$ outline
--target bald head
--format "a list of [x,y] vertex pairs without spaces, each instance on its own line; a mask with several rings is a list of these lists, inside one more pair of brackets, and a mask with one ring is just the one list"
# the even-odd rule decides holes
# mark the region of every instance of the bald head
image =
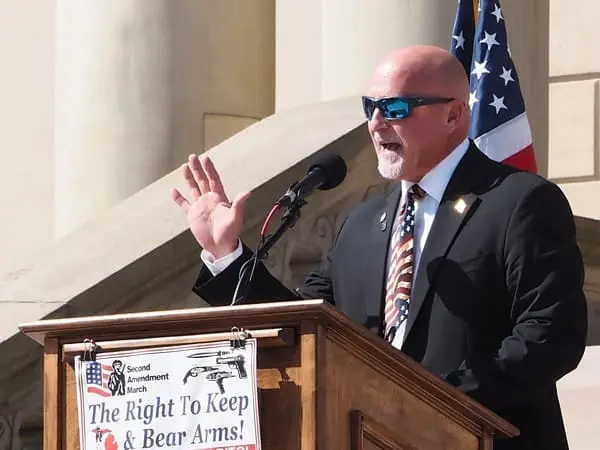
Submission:
[[[396,50],[386,55],[377,66],[369,83],[369,91],[373,94],[377,91],[387,91],[376,96],[409,95],[425,95],[456,98],[467,103],[469,95],[469,81],[462,65],[458,59],[445,50],[438,47],[421,45],[409,47]],[[401,91],[411,90],[413,92],[397,92]],[[396,92],[388,92],[395,89]]]
[[386,55],[375,68],[365,96],[377,99],[401,97],[397,103],[384,103],[406,113],[397,118],[390,114],[387,106],[381,106],[365,111],[369,118],[368,127],[379,161],[379,171],[385,178],[418,181],[457,147],[468,135],[470,110],[468,106],[469,94],[469,81],[461,62],[447,51],[437,47],[420,45],[399,49]]

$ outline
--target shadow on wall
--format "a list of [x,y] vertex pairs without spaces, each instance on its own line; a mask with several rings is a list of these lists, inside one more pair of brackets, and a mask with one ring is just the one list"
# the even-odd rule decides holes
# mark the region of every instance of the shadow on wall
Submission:
[[588,329],[587,346],[600,346],[600,304],[598,301],[588,300]]
[[588,334],[587,345],[600,345],[600,221],[584,217],[576,216],[575,219],[577,238],[586,268],[585,282],[584,287],[588,304]]

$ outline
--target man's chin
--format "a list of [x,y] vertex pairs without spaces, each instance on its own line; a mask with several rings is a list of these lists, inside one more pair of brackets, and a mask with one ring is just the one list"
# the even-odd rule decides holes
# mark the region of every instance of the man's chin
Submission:
[[381,176],[386,179],[391,180],[399,180],[402,175],[402,164],[400,163],[391,164],[384,162],[378,161],[378,171]]

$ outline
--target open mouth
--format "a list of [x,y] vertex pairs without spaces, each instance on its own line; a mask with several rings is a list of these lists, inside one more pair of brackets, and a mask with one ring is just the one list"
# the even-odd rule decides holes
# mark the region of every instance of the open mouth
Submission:
[[387,151],[393,152],[397,152],[401,151],[402,147],[402,145],[398,143],[389,142],[387,143],[382,143],[380,144],[383,149]]

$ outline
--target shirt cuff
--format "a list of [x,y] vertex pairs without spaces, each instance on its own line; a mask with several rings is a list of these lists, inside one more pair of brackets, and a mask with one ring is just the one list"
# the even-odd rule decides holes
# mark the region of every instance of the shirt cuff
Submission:
[[232,263],[243,254],[243,247],[240,239],[238,239],[238,244],[236,249],[230,254],[217,259],[209,252],[203,249],[200,256],[202,261],[212,274],[213,276],[217,276],[218,274],[222,272]]

